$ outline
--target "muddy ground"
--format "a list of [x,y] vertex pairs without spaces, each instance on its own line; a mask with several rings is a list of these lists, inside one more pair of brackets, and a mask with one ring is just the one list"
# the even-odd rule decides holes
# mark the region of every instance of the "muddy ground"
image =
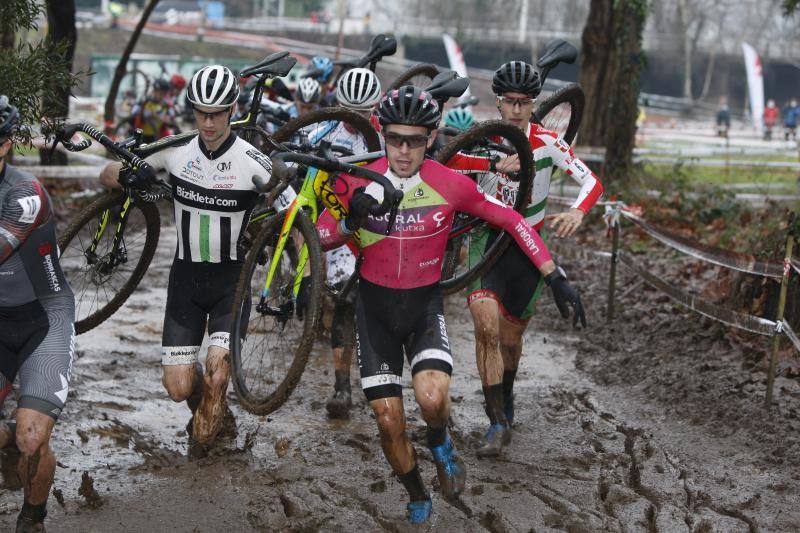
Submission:
[[[447,319],[456,365],[452,389],[454,438],[468,465],[468,488],[458,503],[447,503],[435,492],[431,531],[666,531],[799,531],[798,482],[800,392],[795,380],[779,379],[776,406],[769,414],[762,407],[765,378],[759,362],[767,342],[738,337],[693,315],[680,312],[656,293],[639,288],[621,298],[618,319],[609,327],[603,320],[607,274],[605,261],[564,262],[583,293],[591,323],[588,331],[573,331],[546,297],[525,338],[524,356],[517,386],[517,417],[511,446],[502,460],[477,460],[474,449],[487,425],[474,361],[471,324],[462,295],[448,300]],[[67,406],[54,432],[53,446],[59,460],[47,523],[49,531],[174,531],[178,532],[255,531],[403,531],[411,529],[404,521],[405,495],[382,456],[372,418],[360,391],[350,421],[327,421],[324,406],[333,382],[326,342],[318,342],[300,385],[286,405],[268,417],[251,416],[237,406],[233,392],[229,392],[238,432],[201,459],[187,456],[187,407],[169,401],[160,384],[160,333],[171,247],[175,241],[170,228],[163,228],[160,250],[141,287],[114,318],[77,339],[75,369]],[[409,389],[405,390],[406,405],[424,479],[435,487],[435,469],[424,443],[423,426]],[[8,475],[0,495],[0,530],[11,530],[23,497]],[[627,287],[634,280],[622,271],[621,285]]]

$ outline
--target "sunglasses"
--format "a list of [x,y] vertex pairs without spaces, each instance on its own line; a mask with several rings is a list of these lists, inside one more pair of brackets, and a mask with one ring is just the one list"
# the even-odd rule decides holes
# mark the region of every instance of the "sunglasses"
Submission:
[[210,120],[214,121],[217,119],[230,112],[230,108],[223,109],[219,111],[215,112],[207,112],[201,111],[196,108],[192,108],[194,112],[200,120],[210,119]]
[[426,146],[431,135],[403,135],[396,133],[385,133],[384,137],[386,144],[397,148],[401,148],[403,144],[407,144],[410,149],[417,149]]
[[534,98],[513,98],[502,96],[497,96],[498,100],[509,107],[513,107],[518,105],[521,107],[525,107],[532,106],[534,102]]

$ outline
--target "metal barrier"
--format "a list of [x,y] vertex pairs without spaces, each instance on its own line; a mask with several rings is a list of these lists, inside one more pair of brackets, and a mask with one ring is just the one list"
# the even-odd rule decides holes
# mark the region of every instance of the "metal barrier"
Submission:
[[[652,224],[622,202],[597,202],[606,208],[604,218],[612,234],[612,248],[611,253],[581,250],[582,254],[598,255],[611,258],[606,318],[608,322],[613,321],[616,293],[616,267],[618,262],[626,266],[643,281],[689,309],[726,325],[773,338],[768,368],[766,402],[767,409],[772,404],[778,349],[782,333],[789,339],[796,350],[800,353],[800,340],[784,318],[789,279],[792,269],[800,275],[800,261],[793,259],[792,254],[795,239],[800,233],[800,226],[793,213],[790,219],[783,263],[758,260],[753,256],[707,246]],[[623,217],[655,240],[686,255],[729,269],[776,280],[780,279],[781,286],[776,319],[772,320],[731,310],[690,294],[670,284],[637,263],[631,255],[620,249],[620,230]],[[548,201],[567,206],[573,204],[571,199],[550,195]],[[558,250],[561,245],[554,246],[554,251]]]

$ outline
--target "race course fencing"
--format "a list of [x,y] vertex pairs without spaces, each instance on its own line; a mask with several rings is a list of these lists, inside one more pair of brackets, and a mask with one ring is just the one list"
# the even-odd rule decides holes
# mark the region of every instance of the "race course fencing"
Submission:
[[[616,283],[617,264],[621,263],[648,285],[665,294],[678,303],[695,312],[726,325],[772,338],[772,344],[767,375],[766,408],[772,405],[779,344],[782,334],[786,336],[796,350],[800,353],[800,340],[784,318],[788,284],[792,269],[800,275],[800,261],[792,258],[794,242],[800,233],[800,226],[793,213],[790,219],[783,264],[761,260],[749,255],[707,246],[650,223],[642,217],[640,210],[628,206],[622,201],[606,201],[597,204],[605,207],[604,219],[612,234],[612,252],[580,250],[591,255],[610,258],[610,270],[606,318],[607,322],[613,321],[617,288]],[[780,280],[780,291],[775,321],[726,308],[687,292],[671,284],[637,263],[632,254],[620,248],[620,232],[622,219],[629,221],[653,239],[685,255],[719,266],[748,274]],[[548,201],[569,207],[573,203],[572,199],[550,195]],[[560,244],[553,247],[556,252],[562,247],[571,252],[576,249]]]

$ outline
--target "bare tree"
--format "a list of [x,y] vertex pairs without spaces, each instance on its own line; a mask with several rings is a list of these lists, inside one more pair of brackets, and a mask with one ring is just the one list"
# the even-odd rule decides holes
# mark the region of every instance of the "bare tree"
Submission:
[[648,11],[648,0],[592,0],[589,15],[582,36],[582,56],[580,81],[586,93],[587,106],[579,136],[581,142],[594,146],[606,146],[606,154],[602,173],[605,179],[625,179],[631,173],[641,71],[644,59],[642,51],[642,35]]
[[127,63],[150,16],[158,3],[159,0],[150,0],[146,6],[134,30],[115,70],[107,98],[106,99],[104,111],[104,118],[106,126],[106,130],[113,128],[113,124],[115,117],[115,107],[116,99],[122,79],[125,75],[127,71]]

